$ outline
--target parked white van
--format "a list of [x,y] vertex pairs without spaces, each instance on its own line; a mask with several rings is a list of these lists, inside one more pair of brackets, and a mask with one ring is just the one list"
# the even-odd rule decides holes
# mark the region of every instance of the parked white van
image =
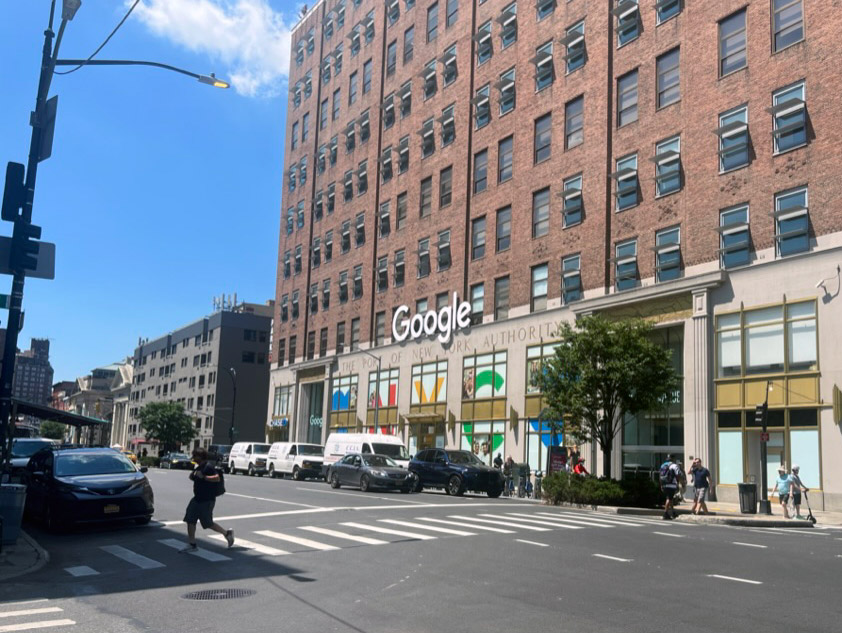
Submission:
[[295,442],[276,442],[271,445],[268,455],[268,475],[273,478],[291,475],[294,480],[309,478],[321,477],[324,449],[321,445]]
[[408,468],[409,456],[405,446],[401,439],[395,436],[379,433],[331,433],[325,445],[322,475],[325,475],[328,467],[349,453],[378,454],[389,456],[402,468]]
[[246,472],[251,476],[257,475],[262,477],[267,471],[267,455],[269,451],[270,445],[265,443],[251,442],[237,442],[232,447],[230,452],[228,465],[231,474],[237,474],[237,472]]

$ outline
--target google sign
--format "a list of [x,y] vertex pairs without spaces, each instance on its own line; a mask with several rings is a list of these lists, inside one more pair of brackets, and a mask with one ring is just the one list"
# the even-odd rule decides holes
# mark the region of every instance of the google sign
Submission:
[[451,305],[441,308],[438,312],[431,310],[423,314],[419,314],[409,317],[410,308],[404,305],[399,307],[395,312],[392,323],[392,336],[394,341],[402,342],[408,338],[414,340],[422,336],[431,336],[438,335],[438,340],[442,343],[447,343],[457,329],[467,328],[470,324],[471,304],[465,301],[459,303],[457,293],[453,292]]

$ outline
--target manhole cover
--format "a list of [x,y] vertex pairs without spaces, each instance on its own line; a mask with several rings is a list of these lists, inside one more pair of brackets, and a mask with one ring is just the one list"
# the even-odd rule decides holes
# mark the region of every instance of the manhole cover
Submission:
[[248,597],[254,595],[257,591],[249,589],[223,589],[201,590],[188,593],[181,596],[183,599],[200,601],[215,600],[222,600]]

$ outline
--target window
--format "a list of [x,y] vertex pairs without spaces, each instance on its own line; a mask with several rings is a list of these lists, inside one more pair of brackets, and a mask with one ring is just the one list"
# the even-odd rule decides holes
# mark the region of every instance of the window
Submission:
[[507,181],[513,177],[513,137],[509,136],[498,143],[498,184]]
[[394,286],[397,287],[403,286],[405,277],[405,250],[400,250],[395,253],[394,262]]
[[[340,114],[341,94],[341,89],[336,89],[332,96],[332,120],[337,120]],[[324,124],[321,128],[324,129]]]
[[549,233],[550,199],[550,189],[546,188],[537,192],[533,193],[532,216],[532,237],[535,238],[543,237]]
[[375,316],[375,337],[374,346],[381,346],[384,344],[385,336],[385,312],[378,312]]
[[[346,153],[350,153],[355,149],[356,139],[356,135],[355,131],[356,127],[356,121],[352,120],[345,128],[344,132],[346,139],[345,143],[346,147]],[[351,172],[346,172],[346,179],[348,174]]]
[[656,232],[655,251],[655,260],[656,282],[662,282],[677,279],[681,276],[680,227],[669,228]]
[[429,238],[425,238],[418,241],[418,252],[417,275],[419,279],[427,276],[430,274],[430,242]]
[[534,162],[538,163],[550,158],[551,154],[552,124],[552,113],[548,113],[535,120],[534,125]]
[[296,149],[298,144],[298,131],[299,125],[298,121],[294,121],[292,125],[291,132],[291,149]]
[[804,39],[803,16],[802,0],[773,0],[773,47],[776,52]]
[[675,137],[661,142],[656,145],[656,154],[653,158],[656,168],[656,196],[663,196],[680,190],[682,186],[680,150],[680,137]]
[[773,107],[766,110],[774,117],[774,129],[773,133],[775,153],[781,153],[807,144],[807,131],[806,124],[807,120],[806,107],[805,84],[801,82],[790,87],[779,90],[773,94]]
[[486,190],[487,186],[487,166],[488,154],[487,150],[483,150],[474,154],[474,158],[473,191],[476,194]]
[[291,165],[288,172],[288,192],[294,192],[296,188],[297,172],[297,165]]
[[327,351],[328,337],[328,332],[327,328],[323,328],[320,330],[319,351],[319,357],[324,357]]
[[365,217],[364,213],[358,213],[355,219],[355,238],[356,246],[358,247],[362,246],[365,242]]
[[656,61],[657,73],[657,108],[662,108],[667,106],[680,100],[680,89],[679,48],[676,48],[658,57]]
[[304,205],[304,201],[302,199],[296,206],[297,224],[297,228],[303,228],[305,223]]
[[582,299],[583,295],[582,288],[580,261],[579,254],[562,258],[562,300],[565,305]]
[[616,182],[615,191],[616,203],[616,207],[618,211],[624,210],[636,206],[639,202],[639,194],[637,154],[616,160],[616,171],[611,176]]
[[302,117],[302,129],[301,138],[302,142],[306,141],[309,135],[309,113],[305,113]]
[[438,271],[443,271],[449,269],[452,263],[451,250],[451,234],[450,230],[440,231],[438,238]]
[[395,229],[398,230],[405,228],[407,220],[407,195],[405,191],[404,193],[399,194],[397,198],[396,208]]
[[348,271],[341,271],[339,274],[339,298],[340,304],[345,304],[348,300]]
[[637,246],[636,240],[629,240],[629,241],[618,243],[615,247],[615,286],[617,291],[621,291],[631,289],[638,285]]
[[412,366],[412,384],[414,388],[411,391],[411,405],[423,404],[447,403],[447,361],[435,361],[425,364]]
[[435,150],[434,127],[434,122],[432,118],[425,120],[419,133],[422,139],[422,159],[428,157],[433,154]]
[[312,264],[314,268],[318,267],[321,262],[321,240],[318,236],[313,239],[312,252]]
[[399,0],[389,0],[387,3],[387,14],[389,26],[393,25],[398,20],[400,15],[400,11]]
[[501,40],[501,49],[505,49],[512,44],[517,41],[517,35],[518,31],[517,24],[517,3],[514,2],[504,8],[497,20],[502,26],[500,34]]
[[333,53],[334,65],[334,71],[337,75],[341,72],[342,68],[343,56],[343,44],[339,43]]
[[297,337],[293,334],[289,339],[289,354],[288,361],[291,365],[295,362],[296,354],[296,347]]
[[497,83],[500,93],[499,97],[500,111],[500,116],[513,110],[516,106],[516,95],[515,72],[515,67],[499,75],[500,79]]
[[397,61],[397,40],[394,40],[388,44],[386,58],[386,75],[391,76],[395,73]]
[[412,99],[411,96],[411,81],[407,81],[401,88],[400,96],[401,104],[400,102],[401,117],[402,119],[408,116],[411,112]]
[[537,20],[539,21],[543,19],[549,15],[554,12],[556,5],[556,0],[536,0],[536,6]]
[[279,339],[278,344],[277,358],[278,366],[283,366],[284,364],[286,353],[286,339]]
[[583,67],[586,62],[585,31],[584,19],[576,24],[568,28],[565,37],[560,41],[566,48],[567,52],[565,56],[566,66],[566,71],[568,74]]
[[362,23],[365,30],[365,37],[366,43],[370,43],[373,39],[375,34],[375,29],[374,20],[375,14],[374,9],[367,14],[366,19]]
[[[396,407],[399,382],[399,369],[396,368],[392,369],[382,369],[378,378],[378,371],[370,371],[368,383],[368,408],[371,409],[387,407]],[[385,328],[385,313],[384,315],[384,330]]]
[[777,246],[777,254],[782,257],[799,253],[809,250],[808,192],[806,187],[775,194],[775,211],[776,231],[775,238]]
[[310,288],[310,310],[313,314],[318,312],[318,284],[312,284]]
[[494,321],[504,320],[508,318],[509,304],[509,293],[510,279],[508,275],[495,280],[494,313]]
[[299,298],[300,294],[298,290],[294,290],[292,294],[291,305],[291,316],[293,320],[297,319],[299,316]]
[[562,208],[563,222],[564,227],[572,226],[582,222],[584,213],[583,205],[582,184],[583,179],[581,174],[567,179],[563,182],[563,204]]
[[447,307],[449,296],[448,292],[437,293],[435,299],[435,311],[438,312],[443,308]]
[[490,19],[479,27],[474,38],[477,43],[477,65],[481,65],[491,59],[493,55],[492,36],[492,28]]
[[490,101],[489,96],[491,87],[487,84],[476,91],[475,96],[471,103],[475,106],[475,125],[478,130],[487,125],[490,121]]
[[362,265],[358,265],[354,267],[353,276],[353,297],[355,300],[361,298],[363,295],[363,286],[362,269]]
[[506,206],[496,211],[496,252],[504,251],[509,249],[511,245],[511,206]]
[[389,181],[393,177],[392,160],[392,147],[386,147],[381,154],[381,172],[382,182],[385,183]]
[[388,288],[388,256],[378,258],[377,269],[377,292],[385,292]]
[[336,353],[340,354],[344,352],[345,340],[345,322],[338,322],[336,329]]
[[363,68],[362,93],[364,94],[368,93],[371,89],[372,75],[372,60],[370,59],[364,63]]
[[349,252],[351,244],[350,235],[350,220],[346,220],[342,222],[341,229],[341,251],[343,254]]
[[329,262],[332,258],[333,240],[333,229],[327,231],[325,235],[324,250],[325,250],[324,255],[325,262]]
[[367,176],[367,161],[362,161],[359,165],[357,172],[358,184],[358,195],[361,195],[367,192],[368,181]]
[[380,205],[379,222],[380,237],[385,237],[389,235],[391,227],[390,226],[390,201],[386,201]]
[[749,208],[746,204],[737,207],[724,210],[720,212],[720,257],[721,267],[727,269],[750,264]]
[[455,23],[458,18],[458,0],[446,0],[446,27],[450,27]]
[[472,220],[471,225],[471,260],[477,260],[485,256],[486,236],[486,219],[483,215],[482,217]]
[[331,167],[335,166],[337,161],[338,147],[338,136],[333,136],[330,141],[330,152],[329,159]]
[[440,172],[440,194],[439,207],[442,208],[451,204],[452,198],[452,167],[449,166]]
[[317,157],[317,168],[318,174],[323,174],[326,169],[326,160],[328,151],[326,145],[323,144],[319,146]]
[[350,74],[349,81],[349,105],[355,103],[358,93],[358,73],[359,72],[355,71]]
[[655,6],[656,12],[656,24],[660,24],[679,14],[681,11],[683,0],[658,0]]
[[581,96],[565,104],[565,149],[570,149],[583,143],[584,96]]
[[471,286],[470,291],[470,302],[471,306],[470,321],[471,325],[478,325],[482,323],[484,310],[484,284],[482,283]]
[[441,146],[444,147],[452,143],[455,139],[454,105],[451,105],[443,110],[439,120],[441,124]]
[[398,171],[400,174],[404,173],[408,170],[410,161],[409,156],[409,136],[405,136],[400,139],[398,149]]
[[414,26],[407,28],[404,34],[403,49],[403,63],[406,64],[412,60],[414,55]]
[[322,310],[328,310],[330,306],[330,279],[324,279],[322,285]]
[[548,273],[548,264],[542,264],[531,268],[531,312],[541,311],[546,309],[547,305]]
[[284,254],[284,262],[283,275],[285,279],[289,278],[291,274],[291,251],[287,250]]
[[350,42],[350,50],[352,59],[360,52],[361,44],[360,31],[360,27],[361,26],[357,25],[353,27],[349,36]]
[[385,98],[381,107],[383,111],[383,124],[384,130],[389,129],[394,125],[395,119],[394,94],[392,93]]
[[302,272],[302,245],[296,245],[294,252],[294,272],[296,275]]
[[719,115],[719,126],[715,132],[719,138],[719,164],[720,172],[729,171],[747,165],[749,161],[749,140],[747,107],[743,106]]
[[370,118],[369,111],[367,110],[361,114],[358,120],[360,131],[360,140],[363,144],[368,141],[370,137]]
[[747,63],[746,48],[746,11],[744,8],[719,22],[719,76],[724,76],[746,67]]
[[[331,411],[355,411],[357,405],[358,379],[357,375],[334,378],[332,382]],[[351,349],[354,350],[353,335],[353,327]]]
[[554,79],[553,50],[553,41],[551,40],[536,49],[536,54],[531,60],[535,66],[535,90],[539,91],[547,87],[553,83]]
[[420,217],[425,217],[431,214],[432,206],[432,177],[427,177],[421,181],[420,190]]
[[618,17],[617,27],[618,39],[618,46],[622,46],[635,39],[640,35],[640,16],[638,0],[617,0],[617,6],[611,12]]
[[617,91],[618,95],[617,108],[617,122],[618,128],[638,120],[638,72],[636,69],[617,79]]
[[282,322],[288,321],[289,317],[289,309],[288,305],[289,301],[289,297],[286,293],[282,298],[281,307],[281,318]]
[[426,25],[426,41],[429,43],[435,40],[437,36],[438,22],[438,3],[434,2],[427,10]]

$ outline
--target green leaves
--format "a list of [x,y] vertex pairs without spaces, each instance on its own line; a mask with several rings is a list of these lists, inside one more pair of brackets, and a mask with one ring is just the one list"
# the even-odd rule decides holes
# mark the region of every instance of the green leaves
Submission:
[[63,424],[52,420],[46,420],[41,423],[40,430],[41,436],[48,439],[60,440],[64,439],[67,427]]
[[147,439],[156,440],[161,444],[164,450],[172,450],[190,442],[196,437],[197,433],[191,417],[185,413],[182,404],[173,402],[156,402],[145,405],[140,411],[138,415],[141,427],[145,431]]

